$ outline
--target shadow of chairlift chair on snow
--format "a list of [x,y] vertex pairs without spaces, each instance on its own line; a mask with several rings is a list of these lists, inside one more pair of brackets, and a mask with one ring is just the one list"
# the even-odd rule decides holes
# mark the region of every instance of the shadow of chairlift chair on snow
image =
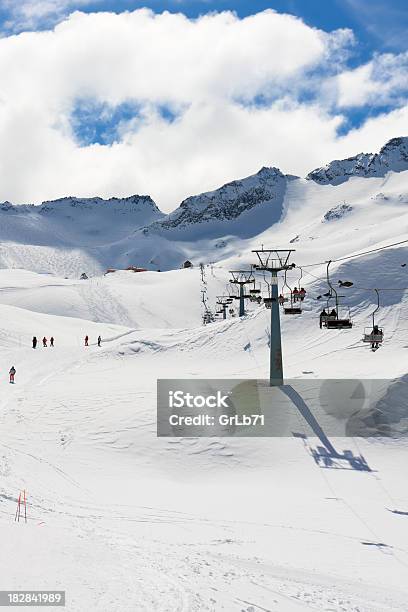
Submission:
[[361,455],[355,456],[351,450],[346,450],[338,452],[328,438],[318,422],[305,402],[298,392],[291,385],[283,385],[280,390],[289,398],[321,442],[322,446],[319,445],[315,448],[310,447],[307,441],[307,435],[293,432],[294,437],[302,439],[305,445],[309,447],[311,455],[318,466],[323,468],[342,469],[349,469],[368,472],[372,471],[364,457]]

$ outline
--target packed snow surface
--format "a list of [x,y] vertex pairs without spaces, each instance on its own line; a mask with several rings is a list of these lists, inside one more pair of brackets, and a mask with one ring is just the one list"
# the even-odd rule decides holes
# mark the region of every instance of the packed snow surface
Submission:
[[[215,262],[204,269],[209,305],[226,292],[230,270],[256,263],[251,249],[270,246],[296,249],[291,258],[299,266],[288,273],[288,286],[300,283],[307,291],[301,316],[281,316],[285,377],[289,379],[356,378],[389,380],[378,408],[392,420],[392,437],[332,438],[335,449],[363,456],[372,471],[325,468],[314,461],[310,452],[321,443],[315,438],[157,438],[156,433],[156,384],[158,378],[268,378],[269,310],[248,302],[247,316],[201,325],[203,284],[199,268],[101,274],[107,262],[101,244],[77,247],[78,261],[71,247],[50,245],[48,229],[41,244],[38,216],[32,215],[33,233],[2,239],[0,281],[0,560],[2,589],[65,589],[69,612],[210,612],[301,612],[406,612],[408,593],[408,494],[406,484],[406,412],[396,410],[406,405],[408,330],[408,251],[404,244],[331,264],[333,283],[352,281],[353,286],[340,289],[346,314],[350,305],[353,329],[343,331],[319,329],[319,315],[327,290],[325,261],[361,253],[406,240],[408,223],[408,173],[399,169],[384,176],[354,176],[336,186],[303,179],[286,180],[280,216],[258,234],[230,236],[216,259],[213,238],[197,242],[194,261]],[[376,305],[375,288],[380,288],[378,323],[384,330],[384,345],[373,353],[360,339]],[[27,523],[14,521],[18,496],[23,489],[27,494]],[[343,203],[351,207],[347,214],[325,215]],[[8,371],[13,364],[17,371],[15,385],[8,384]],[[299,412],[295,433],[305,433],[306,425]],[[55,337],[55,347],[42,348],[42,337]],[[93,269],[88,280],[80,280],[77,273]],[[34,335],[41,341],[34,351],[30,345]],[[147,236],[156,245],[166,238]],[[75,234],[75,218],[66,230]],[[87,334],[91,345],[83,346]]]

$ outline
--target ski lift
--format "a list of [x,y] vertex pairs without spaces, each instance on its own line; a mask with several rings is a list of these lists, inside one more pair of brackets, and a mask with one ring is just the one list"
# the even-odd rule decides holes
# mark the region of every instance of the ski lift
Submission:
[[301,267],[299,267],[300,271],[300,276],[298,282],[298,296],[301,302],[303,302],[306,296],[306,290],[301,286],[301,282],[303,275],[303,271]]
[[329,296],[327,300],[327,308],[329,312],[329,300],[335,298],[335,307],[331,311],[324,315],[320,315],[321,323],[328,329],[348,329],[352,328],[352,323],[350,314],[350,310],[348,307],[348,317],[339,317],[339,297],[345,297],[343,296],[339,296],[336,290],[331,283],[329,273],[329,267],[332,262],[330,259],[327,263],[326,275],[327,277],[327,283],[330,289]]
[[[284,275],[284,283],[282,291],[282,293],[284,293],[283,289],[287,286],[289,293],[290,291],[290,306],[284,306],[284,314],[287,315],[291,315],[300,314],[302,313],[302,309],[300,305],[294,305],[294,301],[295,302],[298,300],[294,299],[294,293],[287,283],[287,271],[285,268]],[[296,294],[298,294],[299,293],[296,287]]]
[[372,327],[367,327],[364,329],[363,342],[370,343],[373,351],[375,351],[382,344],[383,340],[383,328],[378,327],[375,322],[375,315],[378,311],[380,307],[379,289],[373,289],[376,293],[377,299],[377,306],[372,314]]
[[254,288],[250,289],[249,292],[249,300],[252,302],[259,302],[259,299],[258,299],[261,293],[261,289],[260,288],[256,288],[256,287],[254,284]]
[[265,274],[264,272],[264,277],[265,283],[267,286],[267,292],[268,292],[267,296],[262,298],[264,304],[267,309],[271,309],[272,305],[271,288],[271,283],[269,283],[266,279]]

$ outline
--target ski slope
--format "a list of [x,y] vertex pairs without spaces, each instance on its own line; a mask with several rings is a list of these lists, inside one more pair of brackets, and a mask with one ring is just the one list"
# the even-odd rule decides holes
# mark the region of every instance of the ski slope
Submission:
[[[300,179],[291,182],[286,192],[282,220],[255,238],[232,239],[223,256],[205,268],[209,304],[226,291],[230,271],[254,262],[251,250],[261,246],[294,247],[293,261],[304,267],[302,281],[307,293],[302,316],[281,317],[285,378],[309,380],[312,386],[320,378],[388,379],[384,406],[395,426],[393,437],[333,438],[336,449],[364,456],[372,472],[318,467],[311,454],[319,442],[316,438],[157,438],[156,433],[156,383],[158,378],[213,378],[260,379],[268,377],[269,311],[248,303],[248,314],[202,327],[201,281],[200,269],[101,275],[96,266],[93,278],[82,281],[69,274],[70,258],[61,257],[59,275],[39,273],[43,260],[31,249],[32,265],[0,269],[0,546],[1,589],[66,589],[69,612],[177,612],[298,612],[405,612],[408,598],[408,493],[406,489],[406,400],[408,333],[407,317],[408,257],[404,244],[331,264],[332,281],[351,280],[355,285],[342,291],[355,325],[349,330],[319,330],[318,316],[325,301],[315,299],[327,292],[325,262],[404,240],[407,228],[406,171],[384,177],[354,178],[337,186],[321,185]],[[374,288],[380,288],[381,304],[377,322],[384,328],[384,345],[375,353],[360,340],[376,305]],[[18,493],[25,488],[28,496],[28,524],[14,522]],[[32,335],[55,337],[55,347],[31,349]],[[323,223],[324,214],[346,202],[353,210]],[[301,416],[295,412],[296,434],[307,431]],[[299,267],[287,274],[290,286],[299,283]],[[16,385],[8,384],[7,371],[16,366]],[[90,336],[90,347],[84,347],[84,335]],[[95,344],[101,334],[102,346]]]
[[[268,312],[256,307],[244,320],[233,319],[202,327],[189,317],[199,299],[198,271],[181,270],[157,275],[165,290],[167,274],[183,297],[185,324],[180,327],[180,313],[158,298],[154,273],[112,275],[95,280],[74,282],[23,271],[1,273],[1,340],[2,385],[0,462],[1,494],[2,584],[7,588],[65,588],[68,610],[232,610],[323,610],[371,612],[406,609],[408,548],[407,512],[408,504],[403,466],[406,452],[405,440],[336,440],[337,445],[363,454],[374,472],[319,469],[299,439],[157,438],[155,412],[156,378],[161,377],[267,377],[268,365]],[[319,330],[316,319],[317,306],[307,305],[304,315],[283,320],[284,356],[286,377],[363,376],[399,377],[406,373],[406,307],[403,302],[385,309],[382,316],[389,340],[374,355],[359,339],[367,316],[362,302],[356,312],[354,329],[343,332]],[[24,487],[28,493],[28,524],[14,523],[17,494]],[[123,325],[121,312],[107,300],[103,311],[95,311],[105,289],[107,284],[114,304],[121,303],[134,325]],[[150,305],[158,326],[150,326],[134,297],[136,286]],[[55,349],[30,349],[32,333],[56,337]],[[219,267],[208,284],[215,293],[228,275]],[[6,373],[12,363],[17,367],[16,385],[7,385]],[[91,346],[84,349],[83,335],[91,337]],[[98,334],[104,338],[101,349],[94,345]],[[316,281],[306,288],[311,293],[321,285]],[[27,307],[32,300],[36,312]]]

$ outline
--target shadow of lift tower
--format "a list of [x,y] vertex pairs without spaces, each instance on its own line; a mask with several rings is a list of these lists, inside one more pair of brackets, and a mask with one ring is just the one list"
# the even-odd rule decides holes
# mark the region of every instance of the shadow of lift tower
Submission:
[[[270,337],[270,386],[278,386],[283,393],[288,397],[319,439],[323,446],[319,446],[315,449],[311,449],[311,453],[318,466],[329,468],[349,467],[347,468],[362,471],[371,471],[363,455],[355,456],[351,450],[346,450],[340,453],[334,447],[307,405],[298,392],[290,385],[285,385],[283,378],[282,343],[281,338],[280,315],[278,299],[278,272],[284,272],[297,266],[293,263],[288,262],[295,249],[265,249],[260,249],[251,251],[257,255],[259,263],[252,267],[257,270],[271,273],[271,308]],[[293,434],[297,437],[308,439],[304,434]]]

